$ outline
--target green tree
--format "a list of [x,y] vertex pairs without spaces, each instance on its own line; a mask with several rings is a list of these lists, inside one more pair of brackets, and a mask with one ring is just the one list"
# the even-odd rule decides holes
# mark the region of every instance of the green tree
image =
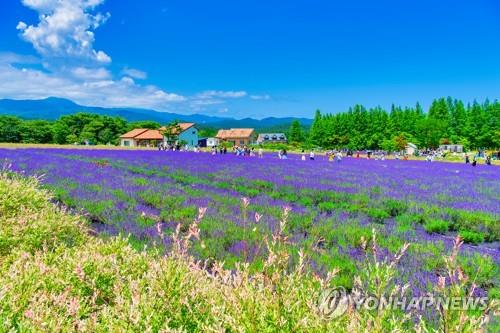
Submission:
[[294,120],[291,124],[288,137],[289,142],[294,143],[298,143],[302,142],[303,136],[300,122],[298,120]]
[[178,121],[173,121],[162,129],[162,133],[167,140],[168,142],[172,143],[176,141],[178,136],[182,129],[181,128]]
[[52,125],[49,121],[43,120],[27,120],[22,123],[21,128],[21,135],[23,143],[40,143],[44,144],[53,142],[53,138]]
[[52,129],[53,135],[53,139],[55,143],[60,144],[74,143],[74,141],[72,142],[67,140],[68,136],[72,134],[70,128],[65,122],[57,121],[53,124]]
[[323,121],[322,116],[320,110],[316,110],[315,116],[310,130],[310,140],[313,145],[316,145],[321,146],[324,144],[325,136]]
[[408,142],[407,135],[406,135],[402,133],[393,138],[394,146],[397,149],[395,150],[401,151],[405,149],[408,144]]
[[137,128],[152,129],[158,129],[161,127],[160,123],[159,123],[155,121],[134,121],[136,122],[131,122],[127,124],[126,129],[127,132]]
[[22,139],[21,131],[22,121],[20,118],[12,116],[0,116],[0,142],[19,143]]

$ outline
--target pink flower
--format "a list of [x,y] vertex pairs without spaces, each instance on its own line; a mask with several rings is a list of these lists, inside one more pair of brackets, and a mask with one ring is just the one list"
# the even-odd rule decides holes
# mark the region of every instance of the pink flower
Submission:
[[200,220],[204,217],[205,213],[206,215],[207,207],[199,207],[198,210],[198,219]]
[[246,197],[244,197],[240,200],[242,200],[242,203],[245,208],[247,208],[248,207],[250,203],[250,199]]
[[256,212],[255,215],[255,222],[258,223],[259,223],[263,215],[260,214]]
[[24,316],[32,320],[34,319],[34,314],[32,310],[27,310],[24,312]]
[[438,286],[440,289],[444,289],[446,285],[446,277],[440,276],[438,279]]

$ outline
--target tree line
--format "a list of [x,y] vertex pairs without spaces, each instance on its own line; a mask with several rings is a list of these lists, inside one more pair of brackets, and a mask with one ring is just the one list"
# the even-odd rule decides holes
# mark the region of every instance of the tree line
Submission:
[[[327,148],[346,148],[354,150],[365,149],[380,149],[388,151],[398,150],[405,146],[407,142],[412,142],[420,148],[436,148],[441,144],[462,144],[466,149],[489,148],[500,148],[500,101],[491,102],[487,100],[482,103],[475,101],[466,105],[460,100],[448,97],[434,100],[429,108],[428,112],[424,112],[419,103],[412,107],[406,107],[392,106],[390,112],[378,107],[368,109],[361,105],[357,105],[351,108],[347,112],[334,114],[323,114],[318,110],[307,136],[308,142],[312,145]],[[300,131],[300,126],[292,124],[290,141],[294,141],[305,136]]]
[[[500,101],[491,102],[487,100],[482,103],[474,102],[466,105],[460,100],[449,98],[441,98],[433,101],[426,113],[418,103],[413,107],[392,106],[390,111],[377,107],[368,109],[361,105],[357,105],[342,113],[324,114],[317,110],[311,128],[306,129],[297,121],[292,122],[287,133],[289,142],[303,146],[317,146],[325,148],[346,148],[354,150],[365,149],[382,149],[388,151],[400,150],[409,141],[421,148],[435,148],[442,144],[463,144],[466,149],[489,148],[500,148]],[[23,143],[45,143],[68,144],[80,143],[101,144],[119,144],[119,136],[135,128],[159,129],[160,124],[152,121],[128,122],[122,118],[88,113],[77,113],[64,116],[55,121],[39,120],[26,120],[13,116],[0,116],[0,142]],[[200,128],[200,136],[213,136],[217,129]]]
[[75,114],[62,116],[57,121],[37,120],[26,120],[13,116],[0,116],[0,142],[21,143],[38,143],[73,144],[77,143],[102,144],[118,144],[119,140],[119,136],[135,128],[144,128],[157,129],[161,126],[159,123],[152,121],[128,122],[120,117],[114,117],[102,115],[85,113],[77,113]]

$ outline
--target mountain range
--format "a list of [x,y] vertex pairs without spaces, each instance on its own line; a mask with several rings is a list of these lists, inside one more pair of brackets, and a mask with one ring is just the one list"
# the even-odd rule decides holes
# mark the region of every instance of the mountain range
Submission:
[[294,120],[299,120],[302,126],[308,126],[312,123],[312,119],[288,117],[284,118],[269,117],[262,119],[256,119],[250,118],[238,119],[197,114],[186,115],[164,112],[160,112],[148,109],[130,108],[109,108],[85,106],[80,105],[70,100],[52,97],[38,100],[22,100],[0,99],[0,114],[17,116],[26,119],[36,119],[55,120],[64,115],[73,114],[79,112],[85,112],[111,116],[118,116],[130,121],[140,121],[147,120],[159,122],[161,124],[166,124],[175,120],[186,122],[193,122],[202,126],[218,128],[230,128],[247,127],[259,129],[268,128],[278,128],[289,124]]

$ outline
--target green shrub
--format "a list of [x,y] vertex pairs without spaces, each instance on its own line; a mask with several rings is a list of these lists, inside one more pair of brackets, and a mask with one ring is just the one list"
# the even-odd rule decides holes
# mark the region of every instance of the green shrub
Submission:
[[385,209],[390,216],[395,217],[400,215],[406,212],[408,208],[406,203],[398,200],[392,199],[388,199],[383,202],[383,205]]
[[261,191],[257,189],[248,187],[245,185],[238,185],[234,187],[235,190],[244,196],[249,197],[255,197],[260,194]]
[[477,245],[477,244],[482,243],[484,242],[485,238],[484,234],[473,231],[472,231],[463,230],[459,232],[460,237],[462,238],[465,243],[469,243]]
[[493,287],[496,283],[496,281],[500,275],[500,266],[496,264],[492,258],[487,256],[481,255],[477,253],[472,254],[474,255],[462,255],[458,258],[460,265],[463,269],[465,274],[471,278],[478,286],[482,288],[489,289]]
[[424,229],[429,233],[435,233],[444,234],[449,231],[449,227],[448,222],[447,222],[443,220],[433,219],[429,221],[424,225]]
[[318,204],[318,208],[321,212],[325,212],[330,213],[334,211],[335,209],[335,204],[332,202],[322,202]]
[[369,210],[368,208],[367,214],[371,219],[373,222],[378,223],[384,223],[385,219],[389,218],[391,216],[385,210],[377,208],[370,208]]

